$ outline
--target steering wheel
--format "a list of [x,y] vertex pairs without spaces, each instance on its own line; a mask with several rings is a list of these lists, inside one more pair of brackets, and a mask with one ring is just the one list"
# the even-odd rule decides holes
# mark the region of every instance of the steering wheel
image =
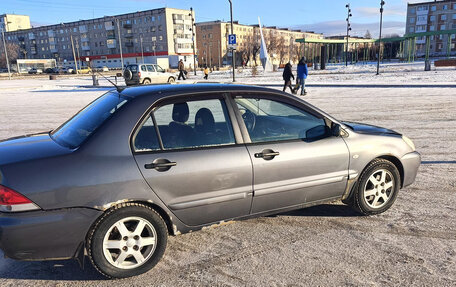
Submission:
[[245,124],[248,131],[251,132],[254,130],[256,122],[256,117],[254,113],[248,110],[246,110],[244,114],[242,116],[243,119]]

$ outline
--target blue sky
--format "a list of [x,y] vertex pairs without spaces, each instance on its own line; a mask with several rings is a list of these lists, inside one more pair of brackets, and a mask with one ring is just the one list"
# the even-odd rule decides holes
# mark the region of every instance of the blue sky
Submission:
[[[282,0],[232,0],[234,18],[244,24],[256,24],[259,15],[264,25],[272,26],[300,28],[328,34],[341,34],[345,29],[346,8],[345,4],[350,3],[353,15],[352,20],[353,34],[362,36],[368,28],[373,35],[377,34],[379,17],[379,6],[380,0]],[[196,14],[197,22],[221,19],[229,20],[229,5],[228,0],[76,0],[0,0],[0,13],[12,13],[29,15],[33,24],[38,25],[60,23],[105,16],[164,7],[187,9],[193,7]],[[403,34],[405,25],[405,18],[407,2],[421,2],[416,0],[385,0],[384,26],[386,34],[396,33]]]

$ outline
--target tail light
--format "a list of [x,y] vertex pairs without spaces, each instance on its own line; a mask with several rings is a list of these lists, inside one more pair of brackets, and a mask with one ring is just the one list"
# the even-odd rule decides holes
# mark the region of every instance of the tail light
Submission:
[[139,79],[141,76],[141,72],[138,72]]
[[0,212],[9,212],[26,211],[39,209],[39,207],[29,199],[21,194],[7,187],[0,185]]

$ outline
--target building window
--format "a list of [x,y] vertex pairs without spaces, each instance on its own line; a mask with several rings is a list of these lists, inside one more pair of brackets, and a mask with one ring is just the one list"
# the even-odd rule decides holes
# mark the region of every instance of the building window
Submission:
[[161,41],[163,40],[163,36],[161,34],[159,37],[160,42]]
[[414,31],[414,27],[409,27],[409,33],[413,33]]
[[416,18],[412,17],[409,19],[409,23],[415,23],[415,19]]
[[447,15],[443,14],[444,15],[440,15],[440,19],[443,21],[447,20]]
[[[456,20],[456,14],[452,14],[452,19],[455,20]],[[456,8],[455,7],[455,9],[456,9]]]
[[440,30],[446,30],[446,26],[445,25],[441,25],[440,28]]
[[448,5],[444,4],[446,5],[443,5],[442,10],[448,10]]
[[435,27],[436,26],[432,25],[429,27],[429,31],[435,31]]
[[431,15],[433,16],[430,16],[430,21],[433,22],[434,22],[436,18],[435,19],[435,15]]
[[155,16],[152,16],[151,19],[152,22],[156,21],[155,20]]
[[411,8],[410,11],[411,14],[415,14],[416,12],[415,8]]
[[431,11],[436,11],[436,5],[432,5],[431,7]]
[[420,22],[425,22],[427,17],[428,16],[418,16],[417,21]]
[[159,25],[158,27],[158,31],[162,31],[162,25]]

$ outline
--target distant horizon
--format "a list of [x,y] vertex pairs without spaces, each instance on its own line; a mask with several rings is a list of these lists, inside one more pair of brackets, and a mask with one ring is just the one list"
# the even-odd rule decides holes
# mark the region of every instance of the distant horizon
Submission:
[[[53,0],[16,0],[3,3],[0,14],[14,14],[30,16],[32,26],[37,27],[97,18],[163,8],[189,9],[193,7],[196,17],[196,22],[217,21],[229,21],[229,2],[222,0],[200,0],[196,1],[186,0],[100,0],[95,2],[90,0],[80,0],[76,3]],[[346,22],[347,10],[343,1],[334,6],[334,0],[321,0],[317,3],[312,1],[306,3],[296,0],[291,0],[279,2],[272,0],[257,1],[259,0],[245,1],[233,0],[233,20],[245,25],[257,25],[257,17],[261,17],[263,26],[276,26],[280,28],[298,29],[323,34],[327,36],[346,34]],[[352,36],[363,36],[368,29],[373,37],[378,37],[379,25],[379,1],[373,1],[351,0],[350,4],[353,16],[351,18]],[[383,34],[398,34],[402,36],[405,32],[407,2],[413,3],[426,1],[388,0],[384,7],[383,22]]]

